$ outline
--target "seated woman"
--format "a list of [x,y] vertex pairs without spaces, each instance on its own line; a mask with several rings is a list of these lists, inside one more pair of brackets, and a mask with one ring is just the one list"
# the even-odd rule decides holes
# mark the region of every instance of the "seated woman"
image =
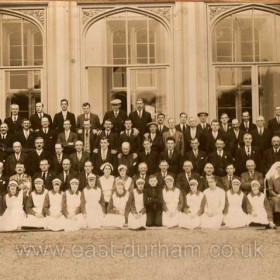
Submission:
[[112,193],[114,187],[115,177],[112,175],[110,174],[113,172],[113,168],[112,164],[108,163],[105,163],[99,168],[103,171],[104,175],[99,177],[98,181],[97,182],[97,186],[101,188],[102,192],[105,202],[105,214],[107,213],[107,209]]
[[268,184],[269,194],[269,198],[271,201],[274,218],[274,222],[275,222],[277,226],[280,226],[280,162],[275,162],[272,166],[266,175],[266,177]]
[[81,197],[82,202],[81,205],[81,210],[85,220],[87,227],[92,228],[99,228],[102,226],[105,214],[105,203],[103,193],[100,187],[97,187],[96,182],[96,177],[93,173],[88,176],[88,182],[85,188],[83,189]]
[[119,179],[116,183],[116,189],[113,193],[109,202],[107,213],[104,220],[104,226],[115,227],[123,227],[127,222],[128,218],[128,214],[131,208],[131,199],[132,201],[131,194],[127,191],[125,190],[125,186],[123,181]]
[[202,213],[201,212],[201,203],[204,196],[203,193],[198,190],[198,181],[194,179],[193,179],[189,181],[190,189],[190,193],[187,194],[185,200],[185,204],[183,213],[181,213],[179,220],[179,227],[190,229],[194,229],[200,227],[201,225],[201,219],[200,217]]
[[124,182],[124,186],[125,190],[130,192],[131,194],[134,188],[134,182],[132,178],[128,176],[127,175],[127,166],[122,164],[118,166],[118,169],[119,175],[116,179],[116,183],[118,180],[122,180]]
[[248,225],[248,215],[245,213],[246,209],[246,197],[242,191],[240,190],[241,182],[239,179],[233,179],[232,182],[232,188],[226,192],[226,204],[224,212],[225,217],[224,218],[224,222],[226,227],[233,228],[244,227]]
[[1,201],[2,207],[2,211],[0,211],[4,214],[0,217],[0,230],[3,231],[10,231],[19,229],[22,225],[23,221],[26,220],[26,215],[24,211],[24,202],[26,198],[25,197],[22,190],[20,190],[17,181],[13,180],[9,182],[8,187],[8,193],[3,196]]
[[83,216],[81,212],[81,192],[78,190],[79,186],[79,180],[73,177],[70,181],[70,189],[66,190],[64,194],[63,193],[62,208],[63,213],[67,220],[67,222],[65,228],[66,231],[73,231],[81,229],[86,227],[85,221]]
[[131,211],[128,216],[128,227],[132,229],[137,229],[141,230],[145,229],[147,217],[145,208],[144,203],[144,192],[145,180],[141,178],[139,178],[136,182],[137,187],[133,190],[132,195],[132,200]]
[[204,199],[202,200],[201,207],[201,212],[202,210],[203,214],[201,217],[201,228],[207,228],[216,229],[220,228],[223,220],[223,212],[225,205],[225,191],[216,185],[216,180],[212,177],[211,177],[207,179],[209,187],[203,192],[204,194]]
[[46,194],[43,206],[43,213],[46,217],[47,223],[47,229],[54,231],[64,230],[65,229],[66,219],[62,212],[62,205],[63,193],[60,189],[62,184],[61,180],[57,178],[56,178],[52,180],[52,190],[51,190]]
[[260,190],[261,185],[260,184],[257,180],[253,180],[251,183],[251,191],[247,196],[247,211],[249,220],[249,224],[250,226],[255,225],[267,225],[272,228],[276,227],[275,226],[273,222],[273,215],[271,207],[267,198]]
[[46,220],[43,213],[43,209],[45,197],[48,192],[44,187],[44,183],[43,179],[37,177],[34,181],[34,186],[35,188],[28,197],[27,199],[26,206],[27,219],[24,221],[23,226],[32,227],[45,228],[47,227]]
[[162,224],[163,226],[170,227],[178,226],[180,213],[182,211],[184,202],[182,193],[181,193],[180,189],[176,188],[174,184],[174,179],[171,175],[167,175],[165,179],[165,186],[163,190],[162,189],[163,197],[163,205]]

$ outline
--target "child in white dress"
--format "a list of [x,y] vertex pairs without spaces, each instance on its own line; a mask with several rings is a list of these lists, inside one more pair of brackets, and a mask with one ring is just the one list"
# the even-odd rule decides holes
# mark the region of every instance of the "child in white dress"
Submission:
[[117,227],[122,227],[127,223],[128,215],[129,212],[131,208],[131,194],[127,191],[126,191],[124,187],[124,183],[122,180],[118,180],[116,184],[116,191],[112,194],[108,207],[108,213],[105,217],[104,222],[104,226]]
[[162,192],[163,192],[163,208],[162,221],[162,225],[168,227],[173,227],[178,226],[180,213],[182,211],[183,207],[183,203],[184,203],[182,194],[180,190],[174,186],[174,179],[171,175],[167,175],[165,179],[165,186]]
[[97,187],[96,182],[96,177],[93,173],[88,176],[88,181],[87,186],[83,189],[81,197],[82,202],[81,205],[81,210],[85,220],[87,227],[92,228],[100,228],[103,224],[103,222],[105,214],[105,203],[103,195],[101,188]]
[[63,213],[67,220],[66,226],[65,229],[67,231],[75,231],[86,227],[85,221],[83,216],[81,212],[81,192],[78,190],[79,186],[79,180],[73,177],[70,181],[70,189],[66,190],[64,194],[63,195],[62,209]]
[[224,209],[225,205],[225,191],[217,186],[216,183],[215,179],[210,177],[209,179],[208,177],[208,182],[209,188],[208,188],[203,192],[204,194],[204,198],[201,205],[203,214],[201,217],[201,228],[206,228],[219,229],[221,226],[224,217],[223,214]]
[[46,217],[47,223],[47,229],[54,231],[64,230],[65,228],[66,223],[66,219],[62,212],[62,203],[63,193],[60,189],[62,183],[60,179],[56,178],[52,180],[52,184],[53,188],[47,193],[44,201],[43,212]]
[[248,225],[248,216],[244,211],[246,208],[246,197],[242,191],[240,190],[241,182],[239,179],[235,179],[233,180],[232,181],[232,188],[226,192],[226,200],[224,213],[225,217],[224,218],[224,222],[226,227],[233,228],[244,227]]
[[257,180],[253,180],[251,183],[251,191],[247,196],[247,211],[250,225],[257,224],[265,225],[269,225],[269,227],[273,228],[276,226],[273,222],[273,216],[271,207],[267,198],[260,190],[261,185],[260,184]]
[[129,213],[128,220],[128,227],[132,229],[141,229],[139,230],[145,229],[147,217],[145,208],[144,203],[144,192],[145,180],[141,178],[139,178],[136,182],[136,186],[138,187],[134,189],[132,193],[132,201],[131,212]]
[[194,229],[200,227],[201,225],[201,219],[200,217],[202,213],[201,212],[201,203],[204,196],[203,193],[198,190],[198,181],[194,179],[191,179],[189,183],[191,191],[186,196],[184,211],[181,215],[179,219],[179,227],[190,229]]
[[19,229],[22,225],[22,221],[26,219],[26,215],[24,211],[24,203],[25,197],[22,190],[20,190],[17,181],[13,180],[9,182],[8,187],[8,193],[3,196],[2,201],[2,208],[3,214],[0,218],[0,230],[3,231],[10,231]]
[[23,226],[30,227],[41,228],[45,228],[47,227],[46,218],[44,217],[43,210],[44,203],[45,197],[48,192],[44,187],[44,183],[43,179],[37,177],[34,181],[34,186],[35,188],[28,197],[27,200],[26,207],[27,219],[24,221]]
[[97,182],[97,186],[101,188],[105,202],[105,215],[107,212],[107,210],[110,199],[114,188],[115,178],[113,175],[111,175],[113,168],[112,164],[108,163],[105,163],[99,168],[103,171],[104,175],[100,177],[99,178]]

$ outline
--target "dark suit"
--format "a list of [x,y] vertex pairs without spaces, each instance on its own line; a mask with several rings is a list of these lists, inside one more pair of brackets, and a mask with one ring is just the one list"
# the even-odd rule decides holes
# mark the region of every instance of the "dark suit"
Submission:
[[107,154],[105,159],[103,161],[101,154],[101,148],[100,150],[99,148],[98,153],[93,153],[92,158],[92,160],[94,168],[94,173],[99,175],[101,176],[103,175],[103,171],[99,168],[106,162],[107,162],[111,163],[114,169],[113,172],[113,174],[117,174],[116,167],[116,155],[112,154],[110,149],[108,149]]
[[232,164],[233,163],[233,159],[231,154],[229,152],[223,151],[223,153],[222,157],[218,155],[217,150],[216,150],[208,156],[207,161],[208,162],[209,162],[213,165],[214,169],[214,174],[218,176],[222,177],[226,175],[226,168],[228,164]]
[[28,158],[27,162],[28,164],[26,167],[26,172],[31,176],[37,172],[41,171],[40,170],[39,165],[41,160],[43,159],[47,159],[49,158],[49,154],[45,151],[42,151],[42,152],[39,156],[36,150],[34,151],[33,151],[28,154]]
[[270,147],[271,147],[271,135],[269,130],[265,128],[263,129],[263,133],[264,134],[260,135],[258,130],[257,128],[251,131],[252,137],[253,140],[252,145],[257,147],[261,150],[260,151],[262,157],[264,151]]
[[[98,116],[98,115],[91,113],[90,112],[90,117],[89,119],[91,123],[91,128],[94,129],[99,129],[100,127],[100,120]],[[82,114],[77,117],[77,130],[79,129],[83,129],[83,125],[85,118],[85,114]]]
[[34,145],[35,137],[35,133],[33,131],[29,131],[29,135],[26,139],[23,130],[23,128],[16,133],[14,137],[14,141],[19,141],[21,144],[24,152],[29,152],[35,149]]
[[[199,185],[199,189],[200,191],[204,191],[205,189],[209,188],[208,182],[206,176],[202,176],[200,179]],[[213,175],[216,182],[217,182],[216,185],[221,188],[224,189],[223,183],[221,178],[218,176]]]
[[197,158],[194,154],[193,150],[192,150],[186,153],[186,155],[185,160],[193,162],[192,163],[193,167],[193,171],[197,173],[202,174],[204,167],[206,163],[207,157],[206,153],[204,151],[198,150]]
[[218,130],[218,133],[216,138],[215,139],[211,131],[207,134],[206,135],[206,143],[207,141],[206,148],[206,152],[208,155],[214,151],[216,150],[216,148],[215,143],[217,139],[222,139],[225,143],[225,145],[227,145],[226,140],[225,134],[220,130]]
[[268,123],[267,127],[273,137],[274,133],[275,132],[278,130],[280,130],[280,122],[279,125],[275,116],[274,118],[269,120]]
[[227,124],[225,129],[222,123],[220,123],[220,130],[224,133],[228,133],[228,131],[232,128],[230,124]]
[[127,175],[131,177],[133,177],[136,171],[137,167],[137,163],[136,159],[133,159],[133,155],[132,154],[128,154],[128,155],[121,154],[121,156],[122,157],[118,158],[118,166],[121,165],[125,165],[127,168]]
[[10,154],[7,158],[4,170],[6,171],[6,176],[10,177],[11,176],[16,173],[15,170],[16,164],[19,163],[19,162],[24,164],[25,168],[27,168],[28,157],[27,154],[21,152],[19,160],[16,159],[15,154],[15,153]]
[[210,124],[206,123],[206,127],[204,128],[203,129],[201,124],[200,122],[197,126],[197,128],[200,132],[201,134],[200,145],[200,149],[204,151],[206,151],[207,140],[206,138],[207,134],[211,132],[211,128]]
[[191,140],[195,139],[196,137],[200,143],[203,142],[202,137],[203,139],[203,135],[202,131],[197,128],[196,127],[196,132],[194,137],[192,137],[191,132],[191,127],[188,127],[185,133],[185,151],[188,152],[192,149],[190,145],[191,144]]
[[161,131],[158,124],[158,127],[157,132],[161,135],[165,132],[169,130],[170,129],[166,126],[164,124]]
[[151,133],[148,133],[148,139],[151,141],[152,145],[151,149],[158,153],[159,154],[164,151],[165,147],[163,140],[163,136],[158,132],[156,132],[156,134],[153,140],[152,141]]
[[263,171],[264,175],[268,172],[271,167],[275,162],[280,161],[280,149],[278,153],[273,150],[275,149],[271,148],[270,148],[265,151],[264,151],[262,159],[262,163]]
[[55,153],[52,157],[51,162],[51,170],[55,173],[53,174],[58,174],[63,171],[62,166],[62,162],[65,158],[66,159],[70,157],[66,154],[64,153],[63,152],[61,162],[58,161],[57,153],[56,155]]
[[181,172],[177,177],[176,181],[176,185],[181,191],[184,196],[184,197],[190,192],[190,188],[189,181],[193,179],[197,180],[199,183],[200,179],[200,175],[198,173],[192,172],[191,171],[191,175],[187,180],[187,176],[185,172]]
[[244,122],[242,122],[240,126],[240,129],[247,133],[249,133],[256,128],[256,125],[251,122],[249,122],[249,128],[245,128]]
[[61,187],[61,191],[67,191],[65,190],[69,189],[70,185],[70,180],[73,178],[78,178],[78,174],[75,171],[71,170],[70,169],[68,176],[68,180],[65,176],[64,178],[64,172],[59,173],[56,177],[61,180],[62,184]]
[[[92,154],[93,150],[95,147],[95,143],[97,140],[97,135],[92,132],[92,128],[90,131],[89,129],[89,142],[90,150],[90,154]],[[78,133],[78,140],[82,141],[84,144],[84,148],[85,146],[85,141],[86,137],[85,132],[83,129],[82,133]]]
[[[60,112],[55,114],[53,122],[53,129],[54,129],[59,133],[64,131],[63,124],[64,124],[64,120],[62,112]],[[70,121],[71,125],[71,131],[76,132],[76,124],[75,115],[72,113],[67,111],[66,119]]]
[[14,141],[12,140],[14,139],[13,135],[8,132],[7,133],[5,139],[2,139],[2,134],[0,134],[0,160],[1,162],[5,162],[9,154],[11,154],[13,151],[12,146]]
[[248,171],[241,174],[241,185],[240,189],[246,194],[248,194],[251,190],[251,183],[253,180],[257,180],[260,184],[260,190],[263,191],[264,187],[264,181],[262,173],[255,171],[252,177],[251,175],[250,175]]
[[139,163],[144,162],[147,164],[148,168],[147,174],[148,172],[149,176],[150,174],[154,174],[158,169],[159,158],[159,154],[156,151],[152,150],[151,151],[149,155],[147,155],[145,151],[140,152],[138,156],[138,161]]
[[[229,180],[228,175],[225,176],[220,179],[222,179],[223,187],[224,185],[224,190],[226,191],[232,188],[231,183]],[[232,179],[231,181],[235,179],[237,179],[241,181],[241,178],[235,175],[234,176],[233,174]]]
[[50,129],[49,128],[47,133],[44,133],[42,129],[41,129],[36,133],[36,137],[42,137],[44,140],[44,150],[50,153],[54,153],[55,145],[55,144],[57,140],[57,134],[55,130]]
[[86,152],[82,151],[82,156],[80,160],[79,160],[76,152],[71,154],[69,157],[71,164],[72,169],[76,172],[80,174],[84,169],[84,163],[89,160],[90,160],[90,154]]
[[105,113],[103,120],[102,126],[104,126],[105,121],[110,119],[113,125],[112,130],[118,134],[125,129],[124,126],[125,118],[126,120],[127,116],[126,112],[119,110],[119,112],[117,118],[115,117],[114,112],[115,111],[109,111]]
[[174,149],[171,160],[170,158],[169,160],[168,152],[167,150],[161,153],[160,156],[160,160],[165,160],[168,162],[169,166],[169,167],[168,171],[174,174],[175,176],[176,177],[178,173],[180,173],[182,169],[182,157],[180,153],[176,150]]
[[[155,174],[158,181],[158,187],[163,188],[165,185],[165,180],[162,175],[162,173],[163,172],[159,171],[156,173]],[[168,171],[166,175],[166,176],[170,175],[171,176],[175,179],[175,175],[172,173]]]
[[78,139],[77,133],[70,131],[69,136],[67,140],[66,139],[65,131],[64,131],[60,133],[59,134],[57,139],[57,143],[61,143],[64,149],[64,152],[69,154],[75,151],[74,146],[75,143]]
[[2,197],[8,192],[7,188],[9,180],[9,178],[5,176],[2,173],[0,176],[0,196],[2,196]]
[[249,156],[247,155],[247,151],[245,151],[245,147],[242,147],[238,149],[237,148],[235,161],[236,163],[236,174],[239,175],[247,170],[246,167],[246,161],[249,159],[255,160],[254,161],[256,165],[256,170],[257,170],[261,171],[260,158],[260,153],[258,148],[252,146],[251,153],[251,155]]
[[237,149],[243,146],[244,146],[243,135],[244,137],[245,132],[243,130],[239,130],[238,137],[236,137],[234,130],[235,129],[232,129],[227,133],[228,145],[229,150],[234,158],[235,158]]
[[22,119],[19,115],[16,122],[15,123],[12,119],[12,117],[9,117],[4,120],[4,122],[8,125],[9,131],[9,132],[13,134],[14,133],[22,129],[22,126],[21,121],[22,123]]
[[109,146],[110,149],[113,150],[118,150],[119,146],[119,137],[117,133],[116,134],[113,130],[108,134],[110,135],[106,136],[106,132],[104,131],[102,131],[100,135],[97,136],[94,147],[97,149],[100,149],[100,142],[103,137],[105,137],[107,138],[110,145]]
[[138,153],[141,149],[142,148],[141,141],[141,136],[138,134],[137,136],[133,135],[133,129],[132,129],[129,136],[126,133],[126,131],[120,133],[119,138],[119,151],[121,151],[121,146],[123,142],[129,142],[130,144],[131,149],[130,152],[133,153]]
[[[31,115],[30,119],[31,127],[35,132],[39,131],[42,128],[41,123],[41,119],[36,112],[35,114]],[[51,116],[45,113],[43,113],[43,117],[48,118],[50,124],[49,125],[50,129],[52,126],[52,120]]]
[[[46,177],[46,181],[45,179],[44,184],[47,190],[51,190],[52,188],[52,181],[55,177],[55,173],[51,171],[48,171]],[[34,186],[34,180],[38,178],[40,178],[44,180],[42,172],[40,171],[41,172],[37,172],[33,175],[32,180]]]
[[142,110],[142,115],[140,119],[137,111],[135,111],[131,112],[129,116],[130,119],[132,120],[133,126],[134,127],[138,129],[140,133],[140,135],[142,135],[146,132],[148,131],[147,124],[151,122],[152,122],[151,114],[148,112],[144,110]]

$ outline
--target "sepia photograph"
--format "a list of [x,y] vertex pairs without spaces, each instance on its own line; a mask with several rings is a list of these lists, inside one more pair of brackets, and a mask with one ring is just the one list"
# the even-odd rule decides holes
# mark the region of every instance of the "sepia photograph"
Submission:
[[0,272],[0,279],[51,280],[139,279],[244,280],[280,280],[280,5],[280,1],[162,0],[0,0]]

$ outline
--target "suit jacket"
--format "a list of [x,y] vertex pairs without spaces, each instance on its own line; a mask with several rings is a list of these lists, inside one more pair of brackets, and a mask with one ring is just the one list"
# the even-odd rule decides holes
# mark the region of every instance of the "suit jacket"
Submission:
[[58,158],[56,154],[53,155],[51,161],[51,169],[50,167],[51,171],[56,175],[62,172],[63,168],[62,170],[62,161],[67,158],[69,158],[69,156],[65,153],[63,153],[62,156],[61,162],[58,161]]
[[65,132],[64,131],[58,134],[57,143],[61,143],[63,147],[65,152],[68,153],[74,152],[74,145],[75,143],[78,139],[77,133],[70,131],[68,139],[66,140]]
[[236,160],[235,158],[236,166],[236,174],[239,175],[247,170],[246,167],[246,161],[249,159],[255,160],[254,161],[256,165],[256,170],[261,171],[260,156],[260,152],[258,148],[252,146],[252,148],[251,155],[248,157],[244,147],[237,149],[236,154]]
[[180,153],[176,150],[174,149],[171,160],[170,158],[169,160],[168,151],[166,150],[160,154],[160,160],[165,160],[168,162],[169,166],[169,167],[168,171],[174,174],[175,176],[176,177],[178,173],[180,173],[182,169],[182,157]]
[[257,128],[251,131],[252,137],[253,140],[252,145],[258,147],[260,150],[261,155],[263,155],[263,152],[270,147],[271,147],[271,135],[269,130],[265,128],[264,127],[263,133],[264,134],[260,135]]
[[186,153],[185,161],[186,160],[191,161],[193,166],[193,171],[200,174],[201,175],[204,169],[205,163],[206,165],[207,156],[205,152],[200,150],[198,150],[198,153],[197,158],[194,154],[193,150],[192,150]]
[[251,122],[249,122],[249,128],[245,128],[244,122],[242,122],[240,126],[240,129],[247,133],[250,132],[256,128],[256,125]]
[[6,161],[4,170],[6,170],[6,176],[10,177],[11,176],[16,173],[15,170],[16,164],[19,162],[24,164],[25,168],[27,167],[28,157],[26,153],[21,152],[19,160],[17,160],[14,153],[13,153],[8,156]]
[[[182,129],[180,124],[176,124],[178,125],[175,125],[175,129],[180,132],[184,134],[184,131]],[[185,133],[186,131],[189,127],[190,126],[186,124],[185,127]]]
[[[30,119],[31,127],[35,132],[39,131],[42,128],[41,123],[41,119],[36,112],[35,114],[31,115]],[[51,128],[52,126],[52,120],[51,116],[45,113],[43,113],[43,117],[49,118],[48,119],[50,123],[49,127]]]
[[230,125],[228,122],[227,126],[227,128],[225,131],[225,128],[224,128],[222,123],[220,123],[220,128],[223,133],[227,133],[230,129],[232,129],[231,123]]
[[151,133],[149,133],[145,134],[145,138],[147,134],[147,139],[149,139],[151,141],[152,145],[151,149],[158,153],[159,154],[164,151],[165,147],[165,145],[163,141],[163,137],[161,133],[160,135],[160,132],[156,132],[156,134],[153,140],[152,141]]
[[5,139],[2,139],[1,133],[0,136],[0,160],[1,162],[5,162],[9,154],[11,154],[13,151],[12,146],[14,141],[13,140],[14,138],[12,134],[8,132]]
[[[44,183],[45,187],[47,190],[51,190],[52,188],[52,181],[55,177],[55,173],[51,171],[48,171],[47,174],[46,179]],[[44,180],[43,175],[42,177],[42,172],[40,171],[41,172],[36,172],[32,177],[32,182],[34,186],[34,183],[35,179],[40,178]]]
[[228,164],[232,164],[233,163],[233,159],[231,154],[229,152],[223,151],[223,156],[221,157],[218,155],[217,150],[208,155],[207,162],[210,162],[214,167],[214,174],[221,177],[225,176],[227,174],[226,172],[226,168]]
[[273,137],[274,133],[275,132],[278,130],[280,130],[280,123],[279,125],[275,116],[274,118],[269,120],[268,122],[268,126],[267,127]]
[[173,136],[171,136],[169,129],[167,132],[163,133],[163,140],[165,145],[168,137],[173,137],[175,140],[175,150],[176,150],[182,155],[180,156],[184,156],[185,150],[185,144],[184,137],[182,133],[178,131],[175,131],[175,135]]
[[[159,172],[155,173],[156,177],[158,181],[158,187],[163,188],[165,185],[165,180],[162,175],[161,171],[157,171]],[[171,176],[175,179],[175,175],[171,172],[168,171],[166,175],[166,176],[170,175]]]
[[[141,178],[140,174],[138,173],[134,175],[132,179],[134,180],[134,186],[138,186],[136,184],[136,181],[140,178]],[[148,181],[149,183],[149,176],[150,175],[146,174],[145,179],[144,178],[145,182],[144,188],[145,187],[146,189],[149,185]]]
[[[92,127],[90,128],[95,129],[99,129],[100,127],[100,120],[98,116],[98,115],[91,113],[90,114],[90,120]],[[85,114],[82,114],[77,117],[77,130],[79,129],[83,129],[83,125],[85,118]]]
[[83,151],[82,154],[81,160],[79,160],[76,152],[71,154],[69,157],[69,158],[71,162],[71,166],[74,171],[80,174],[84,169],[84,163],[89,160],[90,160],[90,154],[86,152]]
[[116,165],[116,155],[112,154],[110,149],[109,148],[107,152],[106,159],[102,161],[101,150],[100,148],[97,153],[93,153],[92,156],[92,160],[94,168],[94,173],[100,175],[98,176],[102,176],[103,175],[103,171],[99,168],[106,162],[107,162],[111,163],[114,169],[112,173],[114,173],[111,175],[113,175],[117,174]]
[[234,158],[236,157],[236,153],[237,149],[243,146],[244,146],[243,137],[245,133],[243,130],[239,130],[239,133],[237,139],[235,133],[233,129],[232,129],[228,131],[227,136],[228,144],[228,148]]
[[102,131],[100,135],[97,136],[94,147],[97,149],[100,149],[100,142],[103,137],[105,137],[107,138],[110,145],[109,146],[110,149],[113,150],[118,150],[119,146],[119,135],[115,132],[112,130],[109,135],[110,136],[106,136],[106,135],[105,131]]
[[159,126],[158,124],[158,127],[157,132],[161,135],[165,132],[169,130],[169,128],[167,126],[163,125],[162,130],[163,131],[160,131]]
[[113,126],[112,131],[113,131],[118,134],[125,129],[124,126],[125,118],[126,120],[127,116],[126,112],[119,110],[119,112],[117,118],[115,117],[114,112],[115,111],[109,111],[105,113],[103,120],[102,127],[104,126],[105,121],[109,119],[112,122]]
[[136,159],[133,159],[133,155],[131,153],[127,155],[120,154],[122,155],[120,156],[122,157],[118,158],[118,166],[123,164],[123,165],[127,166],[127,174],[129,177],[133,177],[137,169],[137,163]]
[[264,179],[262,173],[255,171],[253,175],[254,176],[250,176],[248,171],[241,174],[241,187],[240,187],[242,191],[246,194],[248,194],[251,190],[251,183],[253,180],[257,180],[260,184],[261,185],[260,190],[263,191],[264,187]]
[[[97,135],[92,132],[92,128],[89,133],[89,139],[90,149],[90,153],[91,155],[95,147],[95,143],[97,140]],[[78,140],[82,141],[84,144],[85,147],[85,133],[84,128],[82,132],[83,133],[78,133]]]
[[185,172],[181,172],[177,177],[176,181],[176,185],[181,191],[184,197],[190,192],[190,188],[189,181],[193,179],[197,180],[199,183],[200,179],[200,175],[198,173],[192,172],[191,171],[191,175],[188,180]]
[[265,151],[264,151],[262,159],[263,163],[262,168],[263,166],[263,173],[266,174],[274,163],[278,161],[280,161],[280,151],[277,153],[275,153],[273,148],[270,148]]
[[194,138],[192,137],[191,133],[191,129],[188,125],[186,132],[185,133],[185,148],[186,152],[188,152],[192,149],[190,145],[191,144],[191,140],[195,138],[197,138],[200,143],[204,141],[202,139],[204,135],[200,129],[196,128],[196,132]]
[[[53,122],[53,129],[54,129],[59,133],[63,132],[64,130],[63,126],[64,120],[62,112],[60,112],[55,114]],[[72,113],[67,111],[66,119],[70,121],[71,125],[71,131],[76,132],[76,124],[75,115]]]
[[[199,186],[199,190],[203,192],[205,189],[209,188],[208,182],[206,176],[202,176],[200,179]],[[216,180],[217,183],[216,183],[218,187],[222,188],[223,190],[224,188],[223,183],[221,178],[218,176],[213,175],[215,180]]]
[[68,175],[68,179],[66,181],[64,177],[64,172],[59,173],[56,177],[61,180],[62,184],[61,187],[61,191],[65,191],[70,188],[70,183],[71,179],[76,178],[80,179],[77,177],[79,177],[77,173],[75,171],[71,170],[70,170]]
[[22,124],[21,126],[22,118],[23,117],[18,116],[17,121],[15,122],[13,122],[12,117],[9,117],[4,120],[4,122],[8,125],[9,131],[12,135],[13,134],[22,129]]
[[[227,175],[221,178],[222,179],[223,187],[224,185],[224,190],[226,191],[232,188],[231,183],[229,180]],[[233,175],[232,178],[232,180],[236,179],[241,180],[241,178],[235,175]]]
[[34,137],[42,137],[44,140],[44,150],[50,153],[54,153],[55,148],[55,144],[57,140],[57,135],[56,131],[49,128],[47,133],[44,133],[42,129],[42,128],[36,132],[36,136]]
[[147,170],[148,175],[153,174],[158,170],[159,156],[159,154],[155,151],[151,149],[151,151],[149,155],[148,154],[147,156],[145,151],[140,152],[138,156],[138,161],[139,163],[144,162],[146,163],[148,167],[148,172]]
[[130,119],[132,120],[133,126],[134,127],[138,129],[140,133],[140,135],[142,135],[146,132],[148,132],[147,124],[151,122],[152,122],[151,114],[148,112],[144,110],[143,109],[141,118],[140,119],[137,111],[135,111],[131,112],[129,116]]
[[31,176],[37,172],[40,172],[40,170],[39,166],[40,160],[45,159],[49,159],[49,155],[44,149],[40,155],[37,154],[36,149],[28,154],[28,158],[27,161],[28,165],[26,167],[26,172]]
[[23,130],[23,129],[20,130],[16,132],[14,137],[14,141],[19,141],[21,144],[24,152],[29,152],[33,150],[34,150],[35,133],[33,131],[29,131],[29,137],[27,138],[26,139]]
[[210,132],[211,132],[211,128],[210,124],[206,123],[206,128],[203,129],[201,124],[200,122],[197,126],[198,130],[200,131],[202,135],[200,141],[200,149],[204,151],[206,151],[206,147],[207,143],[206,135]]
[[0,176],[0,196],[2,197],[8,192],[7,189],[8,184],[9,180],[9,178],[5,176],[2,173]]
[[205,150],[208,155],[214,151],[216,150],[216,148],[215,143],[218,138],[219,140],[219,138],[224,140],[226,146],[227,144],[225,134],[220,130],[218,130],[217,138],[215,139],[212,133],[213,132],[208,132],[210,133],[206,134],[206,142],[207,142],[206,146],[206,150]]
[[119,151],[121,151],[121,146],[123,142],[129,142],[130,144],[131,150],[129,150],[133,153],[138,153],[141,149],[142,148],[141,141],[141,137],[139,133],[137,136],[133,135],[133,128],[129,136],[128,137],[125,131],[124,131],[120,133],[119,138]]
[[[84,170],[80,173],[79,178],[79,182],[80,180],[79,186],[79,190],[81,191],[87,186],[88,182],[87,180],[85,171]],[[99,177],[97,174],[96,183],[97,183]]]

